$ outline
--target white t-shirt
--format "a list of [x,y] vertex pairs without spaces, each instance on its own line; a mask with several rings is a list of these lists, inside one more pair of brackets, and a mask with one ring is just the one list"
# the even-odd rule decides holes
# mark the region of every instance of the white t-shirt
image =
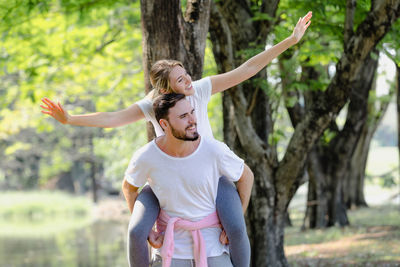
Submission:
[[[198,132],[200,136],[207,137],[213,137],[213,135],[209,121],[207,111],[207,106],[209,101],[210,101],[212,86],[210,77],[206,77],[200,80],[196,81],[192,83],[195,93],[190,96],[186,96],[186,98],[191,104],[195,110],[195,112],[197,119],[197,126]],[[157,121],[154,113],[152,99],[145,98],[135,103],[140,107],[140,108],[145,116],[146,120],[152,123],[157,136],[165,135],[161,127]]]
[[[198,221],[216,211],[216,201],[219,177],[224,176],[232,181],[236,181],[241,177],[245,163],[229,149],[225,144],[214,139],[201,137],[198,148],[190,155],[182,158],[170,156],[161,150],[154,140],[137,151],[133,156],[125,173],[125,177],[129,183],[136,187],[141,187],[148,181],[159,201],[160,207],[171,217],[178,217],[192,221]],[[175,230],[174,235],[175,248],[173,258],[186,259],[193,259],[193,242],[190,232],[183,230]],[[207,257],[218,256],[229,250],[219,242],[220,228],[206,228],[201,230],[207,249]]]

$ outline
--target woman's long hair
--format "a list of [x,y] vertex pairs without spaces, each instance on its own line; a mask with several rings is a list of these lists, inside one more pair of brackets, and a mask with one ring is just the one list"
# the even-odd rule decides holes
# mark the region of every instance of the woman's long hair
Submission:
[[150,70],[150,81],[154,89],[147,95],[153,99],[162,94],[172,93],[174,92],[170,85],[169,76],[173,68],[177,66],[184,68],[183,64],[180,61],[164,59],[165,60],[160,60],[153,64]]

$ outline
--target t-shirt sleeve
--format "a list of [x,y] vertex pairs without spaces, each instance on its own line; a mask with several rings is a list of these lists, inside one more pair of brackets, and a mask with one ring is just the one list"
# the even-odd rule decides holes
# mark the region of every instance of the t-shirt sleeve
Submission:
[[126,168],[125,174],[125,178],[127,182],[136,187],[140,187],[144,185],[146,183],[148,175],[148,169],[146,165],[143,161],[141,155],[141,150],[135,152],[131,159],[127,169]]
[[210,100],[212,89],[212,85],[210,77],[206,77],[204,78],[194,82],[193,85],[195,89],[195,95],[198,101],[201,101],[198,103],[208,103]]
[[218,162],[218,167],[220,174],[224,176],[229,180],[235,182],[239,180],[243,172],[244,168],[244,161],[240,158],[225,144],[221,142],[218,142],[218,149],[219,153]]
[[151,100],[152,99],[150,99],[146,97],[136,102],[136,103],[142,111],[147,121],[151,121],[155,116],[153,108],[153,104]]
[[145,117],[146,121],[151,122],[155,130],[156,135],[157,137],[163,135],[164,135],[164,133],[161,127],[155,118],[155,113],[153,107],[153,101],[149,98],[146,97],[141,100],[137,102],[136,103],[142,111]]

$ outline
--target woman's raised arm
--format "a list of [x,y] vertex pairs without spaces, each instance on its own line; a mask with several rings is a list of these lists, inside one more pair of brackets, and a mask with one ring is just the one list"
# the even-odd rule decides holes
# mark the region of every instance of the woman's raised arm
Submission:
[[45,104],[39,106],[44,110],[40,111],[51,116],[58,121],[63,124],[68,124],[78,126],[98,127],[107,128],[113,128],[121,126],[132,123],[144,118],[144,115],[138,104],[133,104],[127,108],[119,111],[113,112],[100,112],[88,114],[80,115],[70,115],[59,102],[57,104],[47,98],[43,98],[42,101]]
[[309,26],[311,22],[312,12],[310,11],[303,18],[299,18],[299,20],[292,33],[289,37],[279,43],[268,49],[254,56],[235,69],[231,71],[222,74],[211,76],[212,88],[212,94],[216,93],[221,92],[238,84],[250,78],[256,74],[268,64],[275,58],[285,51],[290,47],[298,42],[302,37]]

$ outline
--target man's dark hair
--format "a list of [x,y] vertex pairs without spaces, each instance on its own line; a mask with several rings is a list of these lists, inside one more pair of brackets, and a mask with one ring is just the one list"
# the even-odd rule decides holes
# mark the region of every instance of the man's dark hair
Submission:
[[168,120],[169,109],[175,106],[176,103],[182,99],[185,98],[185,94],[170,93],[168,94],[164,94],[159,96],[154,100],[153,104],[153,108],[155,113],[155,117],[158,123],[161,119],[166,119]]

